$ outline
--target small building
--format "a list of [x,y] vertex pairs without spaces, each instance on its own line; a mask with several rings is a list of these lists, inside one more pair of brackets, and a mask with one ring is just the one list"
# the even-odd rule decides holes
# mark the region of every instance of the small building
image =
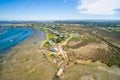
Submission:
[[57,36],[59,36],[61,34],[57,32],[53,33]]
[[63,73],[64,69],[62,68],[60,68],[57,73],[56,75],[59,77],[61,77]]
[[51,40],[50,39],[47,43],[47,44],[52,45],[55,43]]
[[59,37],[63,38],[64,37],[61,33],[59,36]]
[[52,47],[49,51],[54,52],[58,52],[60,50],[56,47]]

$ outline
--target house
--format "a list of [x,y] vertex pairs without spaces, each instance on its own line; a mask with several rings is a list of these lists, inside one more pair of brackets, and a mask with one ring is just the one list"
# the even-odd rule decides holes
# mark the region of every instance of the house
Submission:
[[62,68],[60,68],[57,73],[57,76],[60,77],[62,76],[64,69]]
[[54,52],[58,52],[60,50],[56,47],[52,47],[52,49],[51,47],[49,51]]
[[57,32],[55,32],[53,33],[57,36],[61,35]]
[[63,38],[64,37],[61,33],[59,36],[59,37]]
[[47,43],[47,44],[52,45],[55,43],[51,40],[50,39]]

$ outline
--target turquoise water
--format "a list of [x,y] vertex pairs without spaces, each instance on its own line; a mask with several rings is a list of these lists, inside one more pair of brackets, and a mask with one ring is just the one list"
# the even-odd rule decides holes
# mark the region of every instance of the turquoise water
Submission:
[[13,46],[23,40],[28,37],[32,34],[32,30],[31,29],[23,28],[7,28],[9,29],[4,29],[4,30],[0,35],[0,52],[5,50],[11,47],[12,46]]

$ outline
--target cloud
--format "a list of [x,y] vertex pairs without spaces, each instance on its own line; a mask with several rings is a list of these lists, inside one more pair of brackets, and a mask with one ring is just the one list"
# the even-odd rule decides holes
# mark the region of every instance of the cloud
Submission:
[[65,2],[67,2],[67,0],[62,0]]
[[120,0],[79,0],[79,2],[77,8],[80,12],[80,13],[84,14],[88,14],[103,15],[114,15],[116,13],[116,9],[120,9]]

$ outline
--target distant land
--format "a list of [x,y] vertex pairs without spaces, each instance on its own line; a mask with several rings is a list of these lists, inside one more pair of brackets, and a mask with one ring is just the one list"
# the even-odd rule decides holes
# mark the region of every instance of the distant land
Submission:
[[59,22],[63,23],[61,22],[66,23],[73,23],[86,22],[120,22],[120,20],[97,20],[93,19],[90,19],[86,20],[38,20],[34,21],[36,20],[31,21],[23,20],[24,21],[20,20],[13,20],[9,21],[5,20],[2,21],[1,19],[0,24],[3,23],[33,23],[46,22]]

